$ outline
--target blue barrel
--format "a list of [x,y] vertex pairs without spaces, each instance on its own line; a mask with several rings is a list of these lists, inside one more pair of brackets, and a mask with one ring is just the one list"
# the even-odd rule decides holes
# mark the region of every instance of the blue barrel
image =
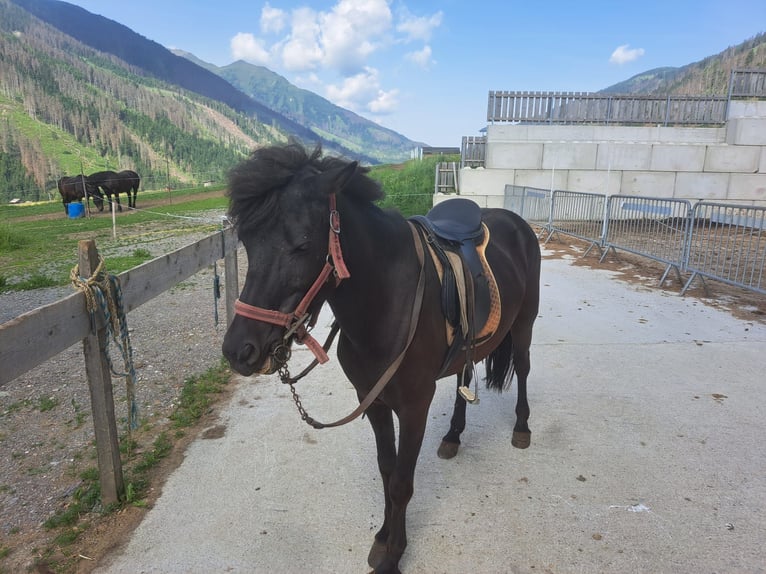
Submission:
[[79,218],[84,216],[84,205],[79,202],[75,203],[69,203],[67,212],[69,218],[74,219]]

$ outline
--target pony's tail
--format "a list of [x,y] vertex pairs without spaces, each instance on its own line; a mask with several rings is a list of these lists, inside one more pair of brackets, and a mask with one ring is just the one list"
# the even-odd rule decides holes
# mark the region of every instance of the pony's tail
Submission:
[[510,388],[515,370],[513,359],[513,343],[510,330],[498,347],[486,358],[486,385],[488,389],[493,389],[499,392]]

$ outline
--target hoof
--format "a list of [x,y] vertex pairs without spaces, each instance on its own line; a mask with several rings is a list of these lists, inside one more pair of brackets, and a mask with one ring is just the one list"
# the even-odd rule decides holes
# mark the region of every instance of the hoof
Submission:
[[459,448],[459,443],[457,443],[442,441],[438,449],[437,454],[439,458],[444,459],[449,459],[453,458],[457,455]]
[[368,565],[373,568],[375,568],[382,563],[385,557],[386,553],[386,544],[381,542],[376,539],[373,544],[368,555]]
[[531,432],[514,431],[512,438],[512,446],[521,449],[525,449],[530,446],[531,438]]

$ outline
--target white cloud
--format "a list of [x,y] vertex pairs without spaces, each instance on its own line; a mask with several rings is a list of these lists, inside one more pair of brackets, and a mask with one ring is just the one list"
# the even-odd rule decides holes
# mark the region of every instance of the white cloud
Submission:
[[260,27],[262,32],[267,33],[278,33],[283,30],[287,23],[287,14],[283,10],[271,7],[269,3],[266,3],[262,9],[260,21]]
[[319,26],[317,13],[309,8],[300,8],[293,11],[291,19],[291,31],[281,48],[282,63],[287,70],[299,72],[316,69],[323,59],[324,53],[319,41],[321,30]]
[[230,44],[232,55],[235,60],[245,60],[252,63],[263,65],[267,65],[270,60],[270,56],[261,39],[257,38],[252,33],[244,33],[240,32],[231,39]]
[[405,58],[411,61],[423,69],[428,69],[434,62],[432,59],[432,51],[429,45],[425,45],[421,50],[412,52],[406,54]]
[[400,13],[400,20],[396,27],[397,31],[404,33],[407,41],[417,40],[428,41],[430,40],[433,30],[437,28],[441,25],[444,14],[440,11],[428,17],[420,17],[412,15],[405,7]]
[[352,75],[362,70],[370,55],[380,48],[383,37],[391,28],[392,16],[386,0],[340,0],[329,13],[325,13],[320,17],[321,35],[321,42],[324,53],[323,65],[339,71],[342,75]]
[[399,90],[395,89],[387,91],[379,90],[376,98],[368,103],[367,107],[369,111],[375,114],[383,115],[392,113],[398,109],[399,102],[398,98]]
[[[275,70],[289,72],[293,81],[308,83],[313,91],[324,94],[336,104],[360,112],[379,114],[389,113],[399,105],[399,89],[383,89],[380,71],[371,66],[371,60],[382,52],[389,61],[397,62],[401,57],[424,69],[434,64],[432,49],[428,42],[436,28],[442,25],[443,15],[441,11],[425,16],[416,16],[404,8],[392,14],[393,0],[334,0],[332,7],[321,11],[310,8],[307,4],[288,11],[276,8],[267,1],[261,10],[260,32],[268,41],[249,33],[239,33],[230,41],[233,57],[264,65],[271,64]],[[411,42],[420,42],[423,47],[404,54],[402,46]]]
[[353,76],[345,78],[340,85],[328,85],[326,91],[327,97],[337,105],[356,111],[368,111],[379,114],[391,113],[398,107],[398,90],[386,90],[381,89],[377,70],[373,68],[366,68],[365,70]]
[[627,43],[616,48],[610,57],[609,62],[620,65],[634,61],[643,56],[645,52],[643,48],[635,48],[631,49]]

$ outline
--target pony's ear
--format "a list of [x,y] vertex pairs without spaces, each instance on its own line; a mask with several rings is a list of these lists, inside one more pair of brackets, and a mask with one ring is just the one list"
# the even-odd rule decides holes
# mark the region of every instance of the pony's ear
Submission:
[[332,193],[341,192],[356,173],[358,166],[358,161],[353,161],[341,167],[333,168],[319,174],[316,183],[320,191],[324,194],[328,195]]

